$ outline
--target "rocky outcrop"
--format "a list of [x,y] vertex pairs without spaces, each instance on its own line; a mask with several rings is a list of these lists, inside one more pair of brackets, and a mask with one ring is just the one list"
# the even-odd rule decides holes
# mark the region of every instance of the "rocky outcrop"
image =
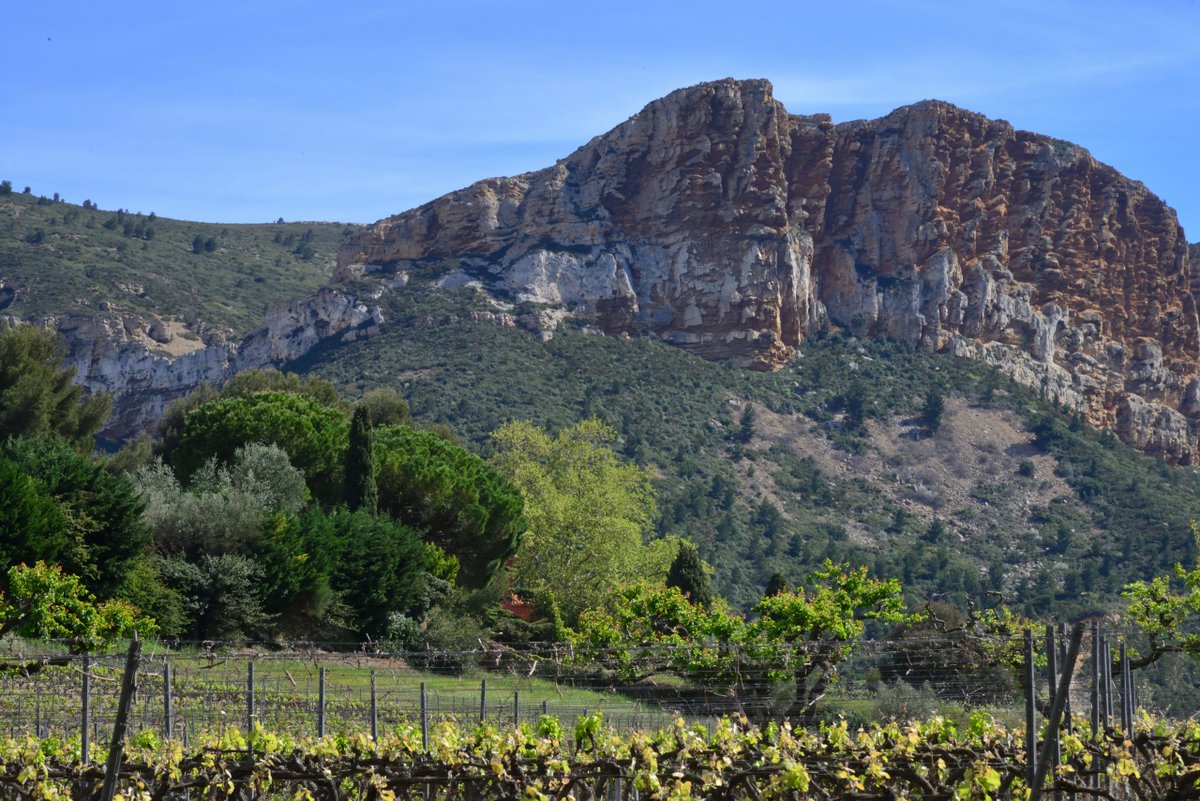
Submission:
[[991,362],[1145,449],[1179,460],[1190,459],[1200,407],[1200,334],[1186,242],[1172,210],[1140,184],[1095,161],[1084,149],[932,100],[904,107],[879,120],[833,124],[827,116],[793,116],[774,100],[769,82],[724,80],[677,91],[547,169],[511,178],[489,179],[377,224],[347,240],[338,258],[343,272],[390,275],[442,260],[498,295],[549,305],[589,320],[606,333],[650,333],[704,356],[758,369],[777,369],[806,338],[828,324],[866,336],[884,336]]
[[64,317],[40,322],[60,331],[68,347],[68,363],[76,368],[77,380],[92,390],[110,392],[113,397],[113,413],[101,436],[113,440],[123,439],[157,422],[166,406],[203,383],[219,385],[240,369],[282,367],[301,357],[319,343],[332,339],[349,342],[377,334],[383,319],[378,308],[364,305],[341,289],[325,288],[306,300],[279,304],[268,313],[266,323],[239,342],[225,342],[221,336],[210,337],[207,345],[176,355],[152,345],[168,338],[169,330],[161,321],[147,321],[139,317]]

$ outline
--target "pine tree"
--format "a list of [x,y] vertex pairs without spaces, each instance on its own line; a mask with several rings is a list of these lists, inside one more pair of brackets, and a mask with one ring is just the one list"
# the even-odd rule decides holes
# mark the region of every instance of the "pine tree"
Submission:
[[369,412],[366,407],[360,406],[355,409],[352,417],[345,463],[344,495],[347,506],[352,511],[363,509],[373,514],[378,510],[378,491],[375,477],[372,426]]
[[753,406],[748,403],[741,417],[737,437],[738,441],[745,444],[749,444],[752,440],[755,432],[754,421],[755,416]]
[[856,432],[861,432],[864,426],[869,413],[871,403],[866,386],[861,381],[855,380],[848,388],[842,397],[842,401],[845,413],[846,428]]
[[945,407],[944,398],[941,392],[935,387],[931,387],[927,392],[921,414],[921,419],[929,434],[936,433],[939,429],[943,419]]
[[788,587],[787,582],[783,575],[779,572],[775,570],[770,577],[765,590],[764,597],[772,597],[787,591]]
[[666,582],[667,586],[679,588],[694,605],[709,607],[714,600],[707,571],[695,545],[687,541],[682,541],[678,552],[670,567]]

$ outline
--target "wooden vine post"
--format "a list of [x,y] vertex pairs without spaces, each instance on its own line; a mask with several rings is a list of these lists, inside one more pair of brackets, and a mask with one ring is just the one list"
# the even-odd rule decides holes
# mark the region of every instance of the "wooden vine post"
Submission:
[[1037,762],[1034,778],[1030,792],[1029,801],[1039,801],[1055,745],[1056,735],[1061,724],[1063,712],[1068,698],[1075,665],[1079,653],[1083,632],[1083,624],[1077,621],[1072,627],[1068,649],[1059,680],[1058,688],[1054,695],[1047,725],[1047,735],[1042,742],[1042,752]]
[[105,772],[104,780],[98,801],[113,801],[123,758],[123,748],[128,726],[128,718],[133,696],[136,689],[138,664],[140,660],[141,642],[135,630],[127,655],[121,690]]

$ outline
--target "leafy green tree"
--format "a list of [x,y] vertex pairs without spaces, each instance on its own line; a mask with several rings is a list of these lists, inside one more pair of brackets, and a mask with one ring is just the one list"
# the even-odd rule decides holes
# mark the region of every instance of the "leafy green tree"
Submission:
[[237,640],[265,632],[271,626],[272,618],[263,608],[263,581],[266,572],[253,559],[235,554],[205,554],[193,563],[177,556],[160,559],[159,566],[164,582],[180,594],[190,625],[184,634],[190,638],[208,640]]
[[[1182,653],[1200,659],[1200,556],[1191,571],[1177,563],[1170,574],[1156,577],[1148,581],[1140,580],[1126,585],[1122,593],[1126,601],[1125,619],[1137,626],[1145,642],[1132,664],[1136,667],[1142,667],[1157,661],[1168,653]],[[1198,548],[1200,548],[1200,528],[1196,521],[1191,521],[1191,531]]]
[[410,417],[409,405],[402,395],[391,387],[382,387],[367,391],[357,405],[367,408],[373,425],[378,426],[387,425],[408,424]]
[[31,638],[65,640],[72,651],[81,652],[97,648],[117,638],[131,636],[135,631],[151,635],[156,631],[153,621],[140,616],[132,606],[122,601],[97,602],[77,576],[64,572],[60,566],[39,561],[32,566],[21,564],[10,567],[0,584],[0,637],[12,633]]
[[338,557],[338,544],[326,517],[319,509],[313,509],[301,515],[276,515],[268,521],[253,547],[253,561],[264,569],[262,597],[265,611],[274,616],[274,628],[279,633],[316,638],[329,638],[332,632],[340,632],[349,617],[332,584],[333,566]]
[[191,253],[198,254],[204,252],[205,243],[203,237],[199,235],[195,235],[192,241],[191,248]]
[[0,181],[0,197],[5,197],[10,196],[13,192],[13,186],[10,180]]
[[[284,392],[306,396],[323,405],[333,407],[338,405],[339,399],[336,388],[329,382],[322,379],[269,369],[246,369],[237,373],[221,387],[220,393],[221,397],[242,397],[260,392]],[[379,423],[373,416],[372,422]]]
[[362,509],[373,515],[378,509],[378,490],[375,475],[375,463],[373,441],[372,422],[368,408],[360,405],[353,411],[345,462],[345,503],[352,512]]
[[107,599],[150,542],[150,533],[140,520],[143,506],[130,479],[106,472],[100,464],[77,452],[60,437],[42,439],[10,439],[0,449],[0,517],[0,565],[41,560],[62,565],[67,572],[79,577],[91,591]]
[[677,553],[668,570],[666,581],[666,586],[678,588],[693,603],[702,606],[711,606],[714,599],[708,569],[694,544],[685,540],[680,542]]
[[183,433],[184,420],[190,411],[219,398],[243,397],[259,392],[282,392],[306,396],[322,405],[334,407],[338,404],[338,395],[332,384],[321,379],[303,378],[293,373],[285,373],[272,369],[254,369],[240,371],[218,389],[204,383],[188,394],[169,405],[157,425],[158,442],[154,452],[168,462]]
[[863,635],[867,620],[899,623],[912,619],[905,612],[899,582],[869,578],[867,570],[826,562],[796,593],[785,591],[763,598],[753,609],[753,621],[723,610],[692,605],[677,588],[630,584],[614,593],[607,607],[585,611],[570,639],[577,649],[576,659],[606,668],[622,681],[637,682],[659,673],[672,673],[689,681],[695,688],[728,687],[748,713],[799,716],[810,714],[830,683],[838,665],[850,654],[850,644]]
[[154,458],[155,441],[149,433],[143,431],[137,436],[126,441],[119,451],[107,459],[104,464],[106,471],[115,474],[129,474],[146,465]]
[[435,567],[433,551],[422,541],[419,532],[388,518],[339,508],[327,513],[315,508],[297,516],[276,516],[255,547],[255,562],[264,568],[263,597],[265,610],[276,616],[275,627],[284,632],[379,638],[385,634],[389,619],[398,613],[418,617],[424,613],[431,582],[443,581],[429,573]]
[[171,452],[171,462],[181,480],[187,482],[202,465],[214,458],[221,464],[230,464],[237,449],[249,443],[274,444],[286,452],[294,466],[303,472],[313,496],[328,504],[339,502],[342,496],[342,466],[347,439],[348,420],[342,412],[327,407],[308,397],[284,392],[258,392],[244,396],[222,398],[203,404],[186,414],[178,446]]
[[844,410],[847,427],[858,432],[863,429],[870,411],[871,400],[866,386],[861,380],[854,380],[840,399]]
[[602,605],[611,592],[624,583],[653,576],[662,577],[676,548],[663,552],[663,546],[648,547],[645,542],[653,530],[654,496],[649,470],[620,461],[611,448],[616,432],[594,418],[565,429],[554,437],[526,422],[509,423],[493,433],[493,464],[519,487],[524,495],[529,528],[513,563],[515,584],[523,593],[552,594],[561,605],[565,619],[573,622],[582,611]]
[[753,438],[755,430],[755,414],[752,404],[747,403],[745,408],[741,416],[739,426],[737,438],[739,442],[746,444],[750,443]]
[[350,629],[359,634],[377,638],[385,631],[389,615],[394,612],[419,613],[430,577],[427,572],[432,565],[431,555],[422,542],[420,533],[396,521],[359,512],[335,511],[329,514],[336,556],[331,575],[333,585],[343,602],[351,610]]
[[153,453],[169,464],[183,434],[184,420],[189,412],[220,397],[220,392],[210,384],[205,383],[168,405],[156,426],[157,440],[153,448]]
[[160,570],[160,557],[149,551],[134,561],[120,584],[113,593],[113,597],[133,605],[138,612],[154,621],[161,636],[171,638],[181,637],[187,632],[190,623],[185,612],[183,598],[179,592],[166,584]]
[[193,562],[204,554],[246,553],[252,550],[267,517],[276,513],[296,514],[303,508],[308,496],[303,475],[290,464],[287,454],[280,447],[251,444],[235,451],[232,463],[226,467],[211,459],[194,475],[191,487],[183,488],[169,469],[157,461],[136,472],[136,482],[146,506],[143,519],[153,532],[157,551],[169,555],[181,554]]
[[374,444],[380,511],[422,532],[425,538],[459,560],[461,568],[457,581],[465,587],[482,587],[515,551],[526,526],[520,489],[476,455],[430,431],[420,431],[404,426],[383,426],[375,430]]
[[0,459],[0,564],[12,565],[21,562],[31,562],[40,557],[58,560],[63,554],[78,555],[79,548],[71,535],[71,526],[63,509],[22,466],[8,459]]
[[27,325],[0,324],[0,440],[18,436],[41,437],[58,434],[79,448],[90,449],[93,436],[107,419],[111,406],[110,396],[100,393],[85,395],[81,386],[72,383],[75,368],[64,368],[65,353],[54,333]]
[[788,590],[788,584],[782,573],[776,571],[771,574],[764,592],[764,597],[772,597]]
[[784,533],[785,520],[782,513],[769,499],[765,498],[758,505],[754,519],[754,523],[761,527],[764,536],[769,539],[774,539]]

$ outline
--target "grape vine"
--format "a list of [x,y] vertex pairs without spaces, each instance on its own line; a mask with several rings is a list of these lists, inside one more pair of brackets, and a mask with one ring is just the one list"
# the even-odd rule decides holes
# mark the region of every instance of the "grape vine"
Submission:
[[[340,734],[317,740],[296,740],[259,730],[246,735],[231,729],[186,751],[180,741],[161,742],[149,731],[131,738],[121,770],[119,796],[126,801],[165,801],[218,798],[389,801],[408,799],[527,801],[598,798],[731,801],[775,799],[817,799],[861,801],[904,798],[955,801],[1028,797],[1021,731],[1003,728],[981,712],[962,722],[936,717],[924,722],[887,723],[853,731],[844,721],[808,730],[775,723],[756,728],[743,720],[723,719],[711,730],[681,721],[666,730],[619,735],[604,725],[600,714],[580,719],[570,738],[554,717],[506,731],[486,724],[468,728],[445,722],[432,729],[426,749],[419,726],[405,725],[375,740],[363,734]],[[1085,729],[1062,737],[1064,760],[1049,782],[1080,797],[1180,801],[1200,796],[1200,724],[1159,722],[1146,718],[1130,740],[1116,735],[1093,739]],[[0,741],[0,798],[25,800],[91,797],[101,785],[103,768],[79,763],[79,743],[11,737]]]

